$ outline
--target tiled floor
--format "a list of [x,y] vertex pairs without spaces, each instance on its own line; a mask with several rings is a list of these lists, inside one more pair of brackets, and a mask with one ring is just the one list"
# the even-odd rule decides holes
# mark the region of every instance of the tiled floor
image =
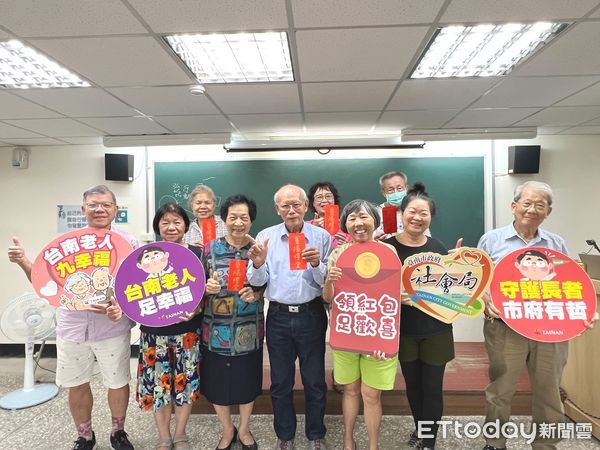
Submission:
[[[0,449],[47,450],[70,449],[75,436],[66,401],[66,391],[61,391],[56,398],[42,405],[29,409],[17,411],[0,410]],[[140,411],[132,396],[126,426],[131,438],[137,449],[153,449],[156,438],[154,422],[151,414]],[[219,436],[218,421],[214,415],[193,415],[190,420],[188,431],[194,449],[215,449]],[[93,424],[98,440],[98,449],[109,450],[108,433],[110,426],[110,416],[105,399],[106,393],[99,376],[95,376],[92,385],[96,402],[94,408]],[[386,416],[383,421],[380,449],[387,450],[407,448],[403,443],[412,430],[412,420],[406,416]],[[5,358],[0,360],[0,396],[22,386],[22,358]],[[274,437],[272,429],[272,416],[255,416],[252,420],[252,430],[261,449],[273,449]],[[481,449],[484,443],[482,438],[470,439],[457,437],[451,431],[447,438],[438,440],[438,449],[458,450]],[[329,415],[326,419],[328,431],[327,439],[331,449],[339,449],[342,435],[342,417]],[[600,449],[600,444],[595,440],[569,440],[561,443],[560,450]],[[366,449],[368,444],[364,424],[361,417],[356,430],[356,438],[359,449]],[[302,450],[307,448],[307,442],[303,434],[303,417],[299,416],[296,449]],[[480,424],[483,419],[479,416],[445,417],[449,420],[456,420],[464,424],[473,421]],[[522,438],[509,441],[509,448],[513,450],[530,448]],[[36,376],[39,381],[53,381],[53,373],[38,369]],[[43,359],[40,363],[43,367],[54,369],[55,360]],[[526,418],[516,417],[516,424],[526,423]]]

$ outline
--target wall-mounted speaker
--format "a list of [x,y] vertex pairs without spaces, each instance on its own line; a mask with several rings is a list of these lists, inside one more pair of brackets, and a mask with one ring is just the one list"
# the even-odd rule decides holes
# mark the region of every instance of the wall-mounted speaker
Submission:
[[520,146],[509,146],[509,159],[508,170],[509,174],[530,174],[539,173],[539,167],[541,146],[537,145],[524,145]]
[[107,154],[105,156],[105,180],[114,181],[133,181],[134,155],[124,154]]

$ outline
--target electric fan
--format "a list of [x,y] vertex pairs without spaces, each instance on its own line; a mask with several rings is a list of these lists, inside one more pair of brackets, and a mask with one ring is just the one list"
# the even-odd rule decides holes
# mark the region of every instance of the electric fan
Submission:
[[13,410],[31,407],[45,402],[56,396],[59,388],[54,384],[34,384],[33,352],[35,341],[43,340],[53,333],[56,325],[55,310],[47,301],[38,297],[32,293],[26,293],[10,302],[2,313],[0,321],[0,327],[3,333],[10,339],[16,342],[25,342],[25,353],[24,384],[23,388],[9,393],[0,398],[0,408]]

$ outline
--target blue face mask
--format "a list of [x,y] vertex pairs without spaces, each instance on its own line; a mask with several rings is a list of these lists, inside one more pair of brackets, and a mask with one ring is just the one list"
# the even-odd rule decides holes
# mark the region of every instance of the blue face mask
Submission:
[[395,206],[400,206],[402,202],[402,201],[406,195],[406,191],[402,191],[398,192],[395,192],[390,194],[386,194],[386,199],[388,204]]

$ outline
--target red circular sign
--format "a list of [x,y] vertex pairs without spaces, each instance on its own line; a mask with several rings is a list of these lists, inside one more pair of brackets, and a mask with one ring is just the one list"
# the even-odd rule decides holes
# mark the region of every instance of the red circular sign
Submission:
[[490,288],[493,303],[500,312],[502,318],[508,326],[521,335],[539,342],[560,342],[572,339],[582,333],[585,329],[584,322],[592,319],[596,310],[596,295],[592,281],[581,267],[574,261],[560,252],[542,247],[526,247],[508,254],[496,265]]
[[120,235],[109,230],[96,228],[82,228],[59,236],[45,246],[33,263],[32,272],[32,285],[39,296],[46,299],[54,306],[62,306],[71,310],[89,309],[89,305],[108,301],[114,294],[114,279],[121,263],[132,250],[131,244]]

